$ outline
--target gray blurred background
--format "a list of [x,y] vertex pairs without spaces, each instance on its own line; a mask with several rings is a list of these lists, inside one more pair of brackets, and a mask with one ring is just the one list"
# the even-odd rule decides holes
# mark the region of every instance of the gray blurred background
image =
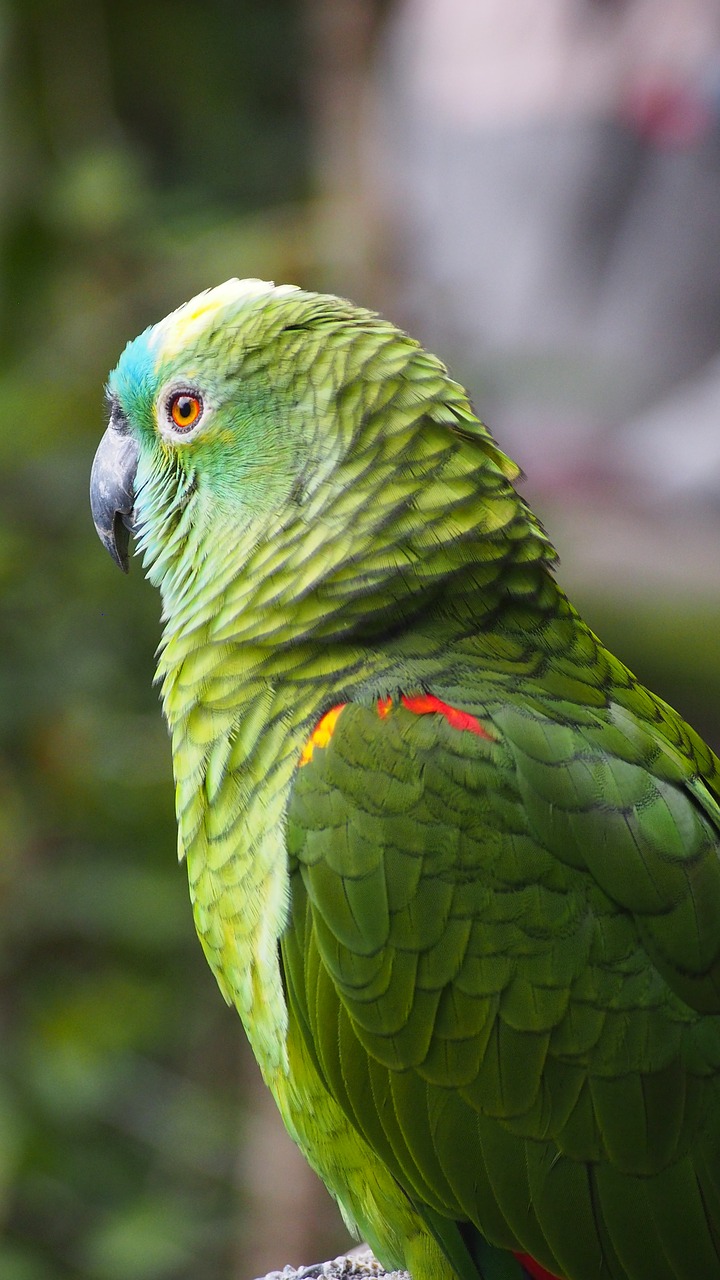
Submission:
[[160,605],[136,563],[123,581],[94,537],[86,496],[90,463],[103,427],[102,383],[127,339],[202,288],[234,275],[256,275],[346,294],[389,315],[437,351],[470,388],[477,410],[528,474],[524,489],[561,550],[561,579],[604,640],[718,746],[720,742],[720,431],[720,0],[342,0],[0,0],[0,1089],[0,1278],[12,1280],[246,1280],[277,1265],[315,1261],[342,1251],[348,1240],[335,1209],[281,1132],[233,1013],[224,1006],[194,936],[183,869],[176,866],[170,753],[152,681]]

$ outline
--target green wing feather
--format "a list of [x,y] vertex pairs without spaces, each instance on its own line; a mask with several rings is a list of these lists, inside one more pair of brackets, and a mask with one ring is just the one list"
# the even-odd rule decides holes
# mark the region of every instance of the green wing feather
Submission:
[[[454,728],[442,715],[418,715],[398,704],[382,717],[375,706],[349,703],[329,740],[297,774],[289,811],[288,846],[293,865],[292,920],[283,952],[293,1000],[328,1088],[416,1203],[442,1218],[472,1221],[496,1246],[528,1253],[553,1272],[596,1276],[603,1280],[689,1280],[720,1273],[718,1149],[706,1123],[717,1092],[720,1063],[720,948],[720,817],[715,796],[699,775],[698,764],[714,769],[707,748],[694,764],[696,741],[668,709],[648,695],[650,716],[642,720],[617,704],[606,711],[503,694],[496,681],[460,705],[483,725],[484,735]],[[457,707],[458,691],[447,686],[432,691]]]

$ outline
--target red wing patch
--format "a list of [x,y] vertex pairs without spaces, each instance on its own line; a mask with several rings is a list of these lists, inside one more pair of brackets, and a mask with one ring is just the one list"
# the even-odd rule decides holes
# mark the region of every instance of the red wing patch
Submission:
[[515,1256],[533,1280],[558,1280],[560,1279],[548,1271],[528,1255],[522,1255],[516,1252]]
[[427,694],[411,697],[402,695],[401,700],[403,705],[412,712],[419,715],[432,713],[442,715],[453,728],[464,731],[468,731],[491,741],[497,741],[481,724],[477,718],[470,714],[446,704],[433,695]]
[[[401,703],[408,710],[417,715],[432,714],[441,714],[450,726],[461,731],[471,732],[489,741],[496,741],[475,716],[453,707],[430,694],[412,696],[401,695]],[[332,738],[339,716],[347,703],[342,703],[335,706],[322,716],[306,743],[298,760],[298,767],[302,767],[312,760],[315,749],[326,747]],[[377,700],[377,712],[380,719],[385,719],[391,712],[393,705],[392,697],[388,696]]]

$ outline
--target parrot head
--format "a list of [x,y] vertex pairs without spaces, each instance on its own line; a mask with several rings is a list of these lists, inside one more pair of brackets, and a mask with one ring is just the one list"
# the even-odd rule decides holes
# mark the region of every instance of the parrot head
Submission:
[[166,619],[193,600],[206,618],[237,576],[258,584],[272,576],[287,616],[300,599],[307,602],[302,625],[319,635],[330,613],[337,615],[404,614],[419,607],[441,579],[483,559],[495,565],[508,559],[508,531],[526,559],[550,561],[554,555],[539,525],[511,486],[519,469],[504,456],[440,361],[387,321],[342,299],[252,279],[228,281],[197,296],[135,339],[126,348],[107,385],[110,420],[92,467],[91,504],[98,534],[118,565],[127,570],[129,533],[134,533],[149,576],[161,589]]
[[286,500],[306,457],[303,415],[283,384],[282,330],[286,321],[281,303],[301,292],[293,286],[277,287],[259,280],[231,280],[196,297],[129,343],[107,385],[110,424],[95,458],[91,481],[91,500],[97,532],[119,566],[127,570],[128,530],[137,534],[151,561],[171,537],[173,523],[183,522],[182,539],[211,518],[215,533],[223,523],[236,532]]

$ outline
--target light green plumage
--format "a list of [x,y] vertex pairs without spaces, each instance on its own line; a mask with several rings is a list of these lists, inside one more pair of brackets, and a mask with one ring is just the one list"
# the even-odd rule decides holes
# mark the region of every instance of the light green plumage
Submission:
[[[550,574],[555,554],[537,520],[511,487],[517,476],[442,365],[388,323],[337,299],[249,282],[230,282],[185,306],[130,345],[109,382],[114,428],[137,442],[136,519],[148,574],[162,591],[165,625],[158,672],[173,743],[180,849],[186,857],[198,934],[225,997],[235,1004],[289,1130],[386,1266],[409,1265],[417,1280],[521,1276],[507,1250],[526,1254],[566,1280],[704,1280],[720,1274],[720,898],[718,762],[690,728],[606,651],[570,606]],[[202,401],[198,426],[183,436],[174,430],[168,407],[179,390]],[[306,746],[326,712],[342,704],[332,732]],[[473,717],[456,723],[439,705]]]

